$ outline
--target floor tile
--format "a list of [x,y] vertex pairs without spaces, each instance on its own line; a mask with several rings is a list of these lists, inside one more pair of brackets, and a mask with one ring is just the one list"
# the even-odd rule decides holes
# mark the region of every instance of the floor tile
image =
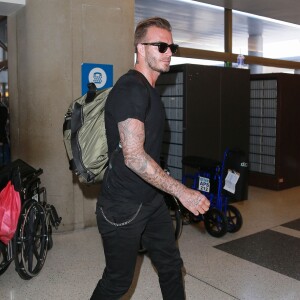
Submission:
[[281,226],[289,228],[300,231],[300,218],[298,219],[297,219],[293,221],[283,224]]
[[270,230],[266,230],[252,235],[219,245],[214,247],[218,249],[239,257],[290,277],[300,281],[300,255],[296,255],[300,253],[300,239],[298,238]]

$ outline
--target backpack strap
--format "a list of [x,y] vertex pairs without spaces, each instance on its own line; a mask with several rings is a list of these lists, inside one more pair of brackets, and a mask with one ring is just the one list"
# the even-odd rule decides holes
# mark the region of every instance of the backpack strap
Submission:
[[77,144],[76,136],[79,129],[83,124],[83,111],[82,107],[79,103],[75,103],[74,106],[72,117],[71,128],[71,142],[73,154],[73,159],[74,160],[70,161],[70,166],[76,175],[80,174],[85,178],[88,183],[96,176],[87,170],[83,168],[83,166],[79,160],[76,164],[75,161],[81,155],[78,147]]
[[89,103],[93,101],[96,95],[97,88],[95,84],[95,83],[92,82],[87,85],[88,89],[87,95],[86,96],[85,103]]

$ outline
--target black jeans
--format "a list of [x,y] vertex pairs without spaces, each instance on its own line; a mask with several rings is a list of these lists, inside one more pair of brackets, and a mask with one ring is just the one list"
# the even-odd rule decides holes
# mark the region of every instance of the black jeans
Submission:
[[[102,277],[99,281],[90,300],[117,300],[129,290],[133,278],[138,252],[142,235],[142,244],[147,248],[149,256],[158,273],[163,299],[168,300],[181,300],[185,299],[182,274],[182,260],[178,249],[175,242],[175,238],[173,226],[168,210],[161,195],[159,195],[151,201],[144,203],[137,217],[130,223],[124,226],[117,227],[108,223],[103,216],[100,210],[97,208],[97,219],[98,227],[102,237],[103,244],[106,261],[106,265]],[[120,223],[131,218],[138,209],[138,204],[129,208],[127,203],[112,204],[112,201],[101,199],[100,204],[103,208],[104,213],[107,218],[113,222]]]

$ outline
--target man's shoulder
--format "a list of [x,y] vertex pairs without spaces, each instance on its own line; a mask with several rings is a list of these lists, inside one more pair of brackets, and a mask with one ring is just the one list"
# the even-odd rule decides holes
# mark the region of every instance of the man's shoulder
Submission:
[[125,83],[129,83],[131,82],[137,84],[145,85],[147,81],[147,80],[143,74],[133,69],[130,69],[127,73],[123,74],[117,81],[115,85],[117,85]]
[[113,87],[111,94],[110,92],[111,96],[116,94],[114,93],[121,93],[125,92],[127,93],[133,90],[136,91],[133,93],[138,93],[138,90],[139,91],[143,93],[145,92],[143,91],[147,89],[147,84],[138,72],[134,70],[129,70],[129,71],[121,76],[117,81]]

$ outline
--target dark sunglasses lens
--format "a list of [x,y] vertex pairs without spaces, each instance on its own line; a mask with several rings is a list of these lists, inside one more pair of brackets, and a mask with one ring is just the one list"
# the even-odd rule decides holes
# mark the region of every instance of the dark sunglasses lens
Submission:
[[178,48],[178,45],[174,44],[167,45],[169,44],[166,43],[159,43],[158,48],[159,52],[161,53],[165,53],[167,50],[169,46],[172,53],[173,54],[175,54]]
[[158,49],[160,53],[165,53],[166,52],[168,48],[168,44],[164,43],[159,43]]
[[177,51],[178,47],[179,46],[175,44],[171,44],[170,47],[172,54],[175,54]]

